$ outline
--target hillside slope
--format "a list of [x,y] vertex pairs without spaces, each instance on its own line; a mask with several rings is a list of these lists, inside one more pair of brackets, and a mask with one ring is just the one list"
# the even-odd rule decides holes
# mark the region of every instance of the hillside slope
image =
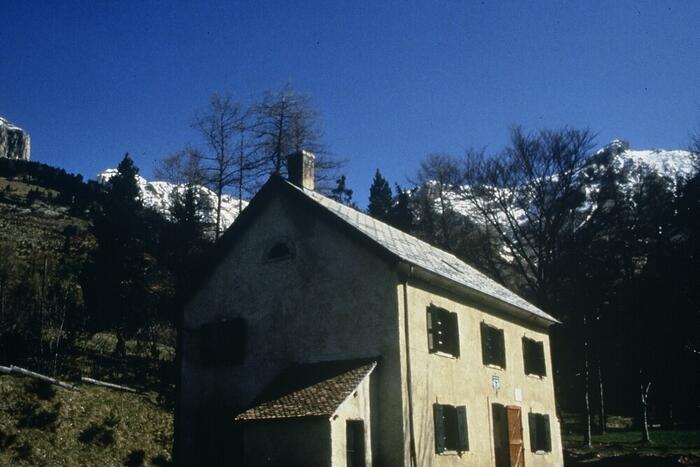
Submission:
[[156,404],[154,394],[135,394],[94,386],[80,385],[77,392],[42,383],[32,379],[3,374],[0,378],[0,465],[60,465],[64,466],[149,465],[170,465],[170,451],[172,443],[173,414]]

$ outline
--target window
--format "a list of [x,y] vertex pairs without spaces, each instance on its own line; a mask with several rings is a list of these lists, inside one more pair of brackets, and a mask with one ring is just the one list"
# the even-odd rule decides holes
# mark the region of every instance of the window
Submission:
[[452,451],[463,452],[469,450],[467,418],[466,407],[462,406],[457,406],[433,404],[435,435],[436,453],[442,453],[446,451]]
[[457,314],[431,305],[427,310],[428,349],[430,353],[440,352],[449,354],[456,357],[460,356],[458,321]]
[[483,364],[486,365],[492,364],[500,367],[504,369],[506,368],[505,348],[504,339],[504,331],[481,322],[481,328],[482,356]]
[[533,413],[529,413],[528,418],[530,439],[531,451],[534,452],[540,451],[551,452],[551,439],[549,415]]
[[280,261],[285,259],[294,258],[294,251],[292,243],[288,241],[282,240],[284,241],[279,241],[273,244],[267,251],[265,255],[265,261]]
[[245,323],[243,319],[239,318],[232,320],[207,324],[202,326],[200,330],[200,356],[202,365],[210,367],[238,364],[243,363],[245,355],[246,340]]
[[523,347],[524,367],[526,375],[527,374],[542,376],[546,376],[546,368],[545,363],[543,342],[539,342],[525,337],[522,338]]

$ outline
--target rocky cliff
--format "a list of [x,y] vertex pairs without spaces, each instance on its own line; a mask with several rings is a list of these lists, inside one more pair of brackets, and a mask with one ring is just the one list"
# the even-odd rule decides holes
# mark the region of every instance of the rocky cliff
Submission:
[[30,160],[30,138],[28,133],[0,116],[0,157],[13,159]]

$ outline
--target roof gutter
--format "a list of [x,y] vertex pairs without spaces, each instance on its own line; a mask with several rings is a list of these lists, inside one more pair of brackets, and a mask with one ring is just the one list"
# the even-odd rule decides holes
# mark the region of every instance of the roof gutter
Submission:
[[461,296],[463,296],[493,307],[519,319],[544,327],[549,327],[554,324],[563,324],[554,318],[550,319],[535,315],[531,312],[496,298],[490,295],[457,282],[446,278],[441,275],[406,261],[400,261],[398,264],[399,271],[405,274],[410,270],[413,277],[420,279]]

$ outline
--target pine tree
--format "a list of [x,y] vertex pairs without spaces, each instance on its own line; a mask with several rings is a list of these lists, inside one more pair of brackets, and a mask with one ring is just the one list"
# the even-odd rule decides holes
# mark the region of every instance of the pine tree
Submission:
[[391,215],[392,205],[393,204],[392,199],[393,198],[391,188],[387,180],[383,177],[378,169],[377,170],[373,182],[370,188],[370,192],[368,210],[368,214],[377,219],[383,221],[388,221]]
[[336,181],[336,187],[331,190],[330,198],[336,201],[351,207],[356,208],[355,204],[352,200],[353,190],[347,188],[345,175],[341,175]]
[[100,210],[95,215],[93,230],[97,241],[97,248],[93,256],[92,266],[88,268],[85,280],[87,300],[90,308],[94,314],[93,325],[99,328],[113,330],[117,336],[117,346],[114,353],[125,355],[125,338],[147,321],[149,294],[146,273],[147,268],[144,245],[146,231],[143,220],[143,206],[140,199],[137,181],[138,169],[127,153],[118,166],[117,173],[109,181],[106,194]]
[[403,190],[397,183],[396,188],[396,194],[389,214],[388,223],[400,230],[409,233],[414,229],[414,218],[410,203],[410,192],[407,190]]
[[[181,303],[182,298],[192,282],[197,267],[203,255],[211,244],[206,235],[207,225],[204,219],[204,212],[212,209],[207,199],[199,194],[198,186],[189,185],[181,193],[176,187],[171,195],[173,200],[170,215],[170,222],[163,239],[163,246],[166,253],[165,260],[175,280],[175,299],[177,303]],[[177,307],[169,307],[166,319],[177,324],[177,316],[172,313],[177,311]]]

